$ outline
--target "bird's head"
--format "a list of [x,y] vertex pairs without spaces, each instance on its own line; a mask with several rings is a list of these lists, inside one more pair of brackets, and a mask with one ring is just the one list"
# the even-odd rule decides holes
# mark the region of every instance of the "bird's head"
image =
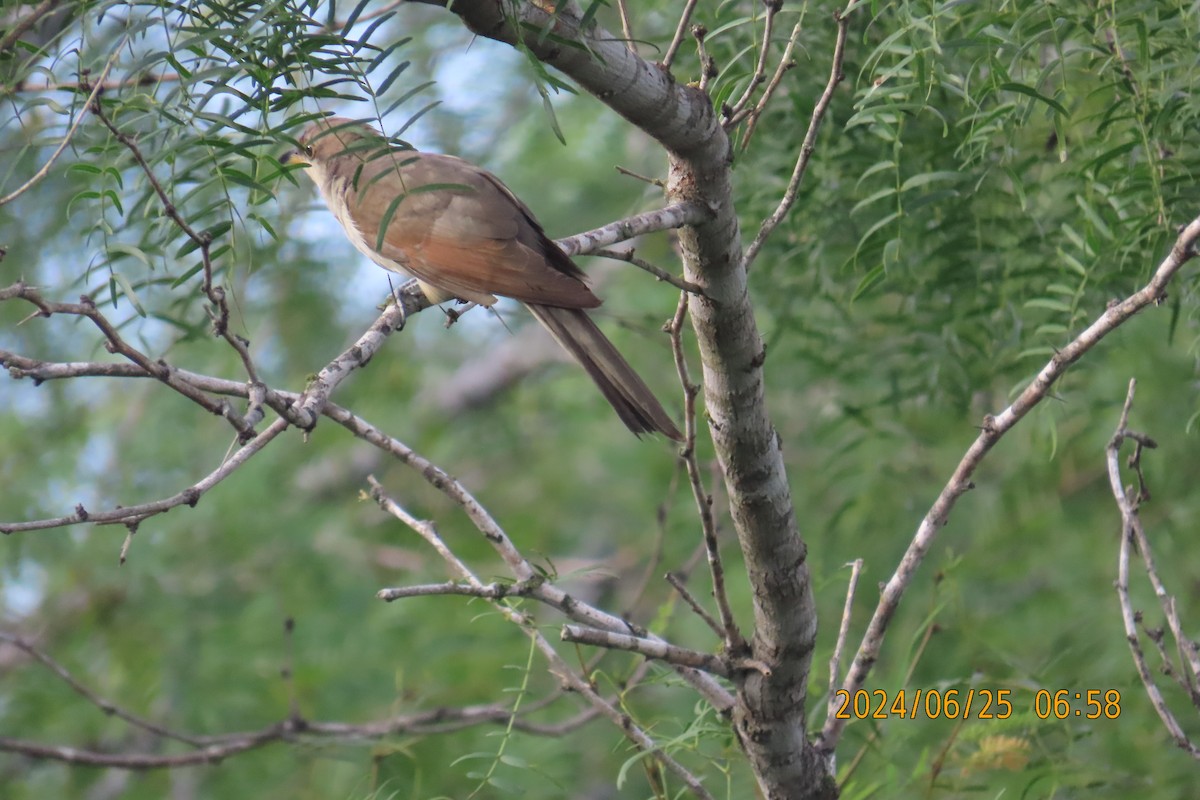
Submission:
[[282,165],[301,165],[307,169],[316,166],[324,166],[332,159],[345,156],[350,156],[362,161],[369,161],[375,153],[388,149],[386,141],[377,131],[367,124],[350,119],[336,116],[316,120],[305,126],[297,139],[297,148],[284,153],[279,159]]

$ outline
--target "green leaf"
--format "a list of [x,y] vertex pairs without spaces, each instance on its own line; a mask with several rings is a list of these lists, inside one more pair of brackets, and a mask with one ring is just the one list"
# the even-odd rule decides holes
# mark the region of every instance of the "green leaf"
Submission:
[[[139,316],[143,317],[147,316],[145,309],[129,281],[119,272],[113,270],[110,274],[112,279],[120,286],[122,292],[130,301]],[[116,305],[114,296],[114,305]]]
[[1042,308],[1062,313],[1071,313],[1071,307],[1069,304],[1057,299],[1043,297],[1030,299],[1024,303],[1024,308]]
[[902,193],[910,190],[916,188],[937,182],[960,182],[968,179],[970,176],[964,173],[948,171],[935,171],[916,175],[906,180],[902,185],[900,190]]
[[1064,117],[1069,117],[1070,115],[1066,108],[1062,106],[1059,102],[1039,92],[1032,87],[1016,82],[1007,82],[1002,84],[997,88],[1004,90],[1013,91],[1036,99],[1049,106]]
[[[129,244],[118,242],[109,242],[107,245],[107,250],[112,261],[118,261],[120,256],[128,256],[133,257],[142,262],[142,263],[153,271],[153,265],[145,253],[139,248]],[[114,253],[118,254],[118,257],[111,257]]]
[[863,296],[873,287],[883,279],[886,274],[886,269],[885,264],[881,263],[871,269],[859,282],[851,295],[850,302],[853,303]]
[[893,185],[876,191],[853,206],[849,213],[852,217],[861,210],[882,199],[893,197],[896,195],[897,191]]
[[199,262],[184,272],[172,282],[171,287],[173,289],[178,287],[195,275],[203,270],[203,262]]

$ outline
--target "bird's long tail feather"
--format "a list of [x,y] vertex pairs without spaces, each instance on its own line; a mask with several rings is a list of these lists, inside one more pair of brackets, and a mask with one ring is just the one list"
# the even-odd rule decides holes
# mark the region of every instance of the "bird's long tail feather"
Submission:
[[648,387],[592,320],[584,310],[526,303],[530,312],[584,368],[627,427],[636,434],[658,432],[678,442],[684,437]]

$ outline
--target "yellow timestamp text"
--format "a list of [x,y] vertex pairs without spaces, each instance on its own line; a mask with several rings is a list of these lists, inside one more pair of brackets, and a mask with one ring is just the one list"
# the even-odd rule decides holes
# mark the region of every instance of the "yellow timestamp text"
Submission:
[[1094,689],[1079,691],[1063,689],[1052,692],[1043,688],[1035,693],[1033,709],[1036,716],[1044,720],[1051,718],[1062,720],[1073,718],[1082,718],[1092,720],[1104,718],[1114,720],[1121,715],[1121,693],[1116,689],[1102,690]]
[[[1013,689],[940,689],[899,690],[891,693],[884,690],[837,690],[833,697],[834,717],[840,719],[915,719],[921,717],[929,719],[1009,719],[1014,713]],[[1120,715],[1121,692],[1114,690],[1051,690],[1041,689],[1034,694],[1032,712],[1040,719],[1117,719]]]

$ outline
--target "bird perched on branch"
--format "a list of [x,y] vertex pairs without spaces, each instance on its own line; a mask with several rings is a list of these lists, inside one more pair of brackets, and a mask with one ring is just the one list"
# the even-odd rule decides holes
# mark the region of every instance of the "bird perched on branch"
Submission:
[[458,158],[397,148],[370,126],[345,118],[329,117],[307,124],[297,140],[300,149],[283,154],[282,164],[302,164],[355,248],[385,269],[414,276],[434,304],[456,299],[491,306],[499,296],[519,300],[584,368],[627,427],[636,434],[657,432],[679,441],[683,436],[643,381],[589,317],[586,310],[602,304],[584,282],[584,273],[548,238],[530,210],[495,175]]

